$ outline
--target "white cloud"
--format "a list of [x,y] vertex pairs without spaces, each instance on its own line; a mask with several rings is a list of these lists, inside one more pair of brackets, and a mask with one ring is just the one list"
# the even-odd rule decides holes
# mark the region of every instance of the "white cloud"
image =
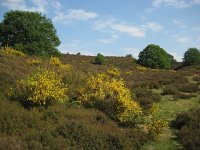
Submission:
[[96,13],[87,11],[80,9],[70,9],[65,13],[64,13],[60,11],[56,13],[56,15],[53,19],[53,21],[56,21],[54,22],[58,21],[64,23],[62,24],[67,24],[71,23],[75,21],[85,21],[96,18],[99,16]]
[[104,44],[111,44],[115,42],[119,37],[116,35],[112,35],[112,37],[111,38],[103,39],[99,39],[96,41]]
[[108,18],[110,19],[104,19],[95,21],[93,25],[93,29],[104,32],[118,33],[121,32],[119,33],[124,33],[128,34],[133,37],[144,37],[145,35],[144,31],[139,27],[122,23],[113,18]]
[[112,29],[119,32],[126,33],[134,37],[144,37],[145,35],[144,31],[142,30],[138,27],[124,24],[114,24],[111,26],[111,30]]
[[143,29],[146,30],[159,31],[163,29],[163,28],[164,27],[159,24],[155,22],[148,22],[147,24],[143,25],[142,26]]
[[57,10],[61,9],[62,8],[62,4],[58,1],[53,1],[52,4],[53,7]]
[[29,6],[27,1],[23,0],[2,0],[0,4],[0,6],[2,6],[12,10],[18,10],[33,11],[37,11],[43,13],[45,13],[47,11],[47,7],[48,5],[47,1],[37,0],[31,0],[31,2],[30,2],[32,6],[31,7]]
[[179,37],[178,39],[177,37],[177,42],[184,44],[189,43],[192,41],[187,37]]
[[9,9],[13,9],[18,10],[16,9],[23,10],[27,8],[25,0],[4,0],[2,1],[1,1],[0,5]]
[[200,31],[200,26],[195,26],[191,29],[194,31]]
[[176,8],[185,8],[193,6],[200,4],[200,0],[189,0],[191,1],[183,0],[153,0],[152,4],[154,8],[155,7],[168,6],[170,6]]
[[173,23],[174,24],[178,27],[183,29],[187,27],[186,26],[183,20],[176,20],[176,19],[172,21]]
[[96,20],[95,21],[93,24],[92,28],[98,31],[106,32],[110,32],[111,31],[112,32],[110,29],[111,26],[116,23],[116,20],[113,18],[108,18],[104,19],[100,19]]
[[192,43],[191,39],[187,36],[174,35],[173,37],[175,41],[181,44],[191,44]]
[[171,6],[177,8],[185,8],[190,6],[191,5],[184,0],[153,0],[152,4],[154,7],[167,6]]
[[140,50],[136,48],[130,47],[126,47],[128,48],[124,48],[123,51],[124,51],[128,54],[132,54],[134,58],[136,58],[137,59],[140,52]]
[[179,54],[178,54],[175,52],[169,52],[169,55],[170,53],[173,57],[174,55],[175,60],[179,61],[177,62],[182,62],[183,56]]

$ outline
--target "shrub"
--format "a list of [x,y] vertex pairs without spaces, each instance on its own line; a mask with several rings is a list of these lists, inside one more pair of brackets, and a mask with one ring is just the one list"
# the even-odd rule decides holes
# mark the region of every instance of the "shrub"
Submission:
[[176,119],[173,123],[173,126],[180,131],[178,133],[178,138],[181,143],[184,147],[185,149],[196,150],[200,149],[200,117],[199,119],[200,113],[200,109],[193,109],[191,111],[179,114]]
[[23,57],[27,55],[23,53],[23,52],[15,50],[15,49],[9,47],[5,47],[4,50],[1,51],[6,55],[11,56],[18,56]]
[[188,65],[200,64],[200,51],[196,48],[190,48],[184,53],[183,64],[183,65],[187,66]]
[[149,45],[141,52],[140,51],[138,62],[140,64],[151,68],[160,69],[170,69],[171,67],[171,58],[167,52],[163,49],[158,46],[158,45],[151,44]]
[[196,81],[200,81],[200,76],[197,76],[192,78],[194,79],[192,80]]
[[120,76],[121,73],[118,68],[112,67],[114,68],[111,68],[107,70],[107,74],[108,74],[114,77],[119,76]]
[[41,61],[40,59],[36,59],[30,58],[32,59],[27,59],[26,61],[28,65],[38,65],[42,62]]
[[184,92],[190,93],[194,93],[199,91],[199,86],[193,83],[184,83],[182,84],[177,84],[176,87],[177,87],[179,91]]
[[193,97],[196,97],[197,95],[191,93],[187,94],[187,93],[176,92],[173,96],[174,99],[189,99]]
[[147,69],[147,68],[142,66],[138,66],[135,68],[141,71],[146,71]]
[[137,100],[144,109],[148,109],[152,107],[150,106],[154,105],[152,104],[161,100],[161,96],[159,94],[155,93],[154,94],[151,90],[143,89],[138,89],[134,90],[136,102]]
[[176,87],[172,85],[170,85],[166,86],[163,90],[162,95],[175,95],[178,91]]
[[133,71],[130,70],[130,71],[125,72],[125,75],[129,76],[133,75]]
[[156,139],[158,137],[163,133],[164,129],[164,128],[168,126],[168,123],[165,121],[158,119],[152,119],[148,124],[147,126],[149,135],[152,139]]
[[18,99],[19,95],[23,100],[28,101],[34,104],[38,105],[43,105],[48,104],[54,101],[63,102],[67,100],[67,96],[66,94],[68,90],[68,89],[61,81],[61,77],[60,77],[54,72],[50,70],[41,70],[29,76],[25,79],[23,79],[19,81],[17,86],[17,90],[19,90],[22,92],[20,96],[19,91],[15,91],[12,95],[12,96]]
[[175,83],[188,83],[188,78],[183,76],[180,76],[176,77],[172,80],[174,84]]
[[105,57],[101,54],[99,52],[95,58],[95,63],[101,65],[104,63],[105,59]]
[[131,128],[121,128],[116,124],[109,119],[106,115],[101,112],[97,110],[90,109],[86,109],[79,107],[71,107],[60,104],[51,105],[47,109],[42,106],[34,108],[30,110],[25,109],[20,105],[16,102],[11,102],[6,99],[4,100],[0,98],[0,149],[6,150],[6,148],[10,150],[27,149],[33,150],[36,149],[61,149],[65,148],[70,149],[78,149],[82,150],[93,149],[99,150],[110,149],[140,149],[143,144],[148,140],[147,134],[139,130]]
[[84,105],[96,108],[103,111],[105,113],[111,118],[118,121],[123,122],[127,122],[134,123],[136,118],[141,114],[141,109],[137,102],[136,102],[131,98],[131,94],[129,90],[126,86],[124,81],[125,80],[112,78],[104,74],[99,74],[95,75],[91,75],[87,78],[85,82],[85,86],[83,87],[79,90],[80,94],[79,100],[81,100]]
[[71,70],[72,66],[69,64],[62,64],[62,63],[58,57],[51,57],[49,63],[52,68],[56,71],[60,73],[63,72]]

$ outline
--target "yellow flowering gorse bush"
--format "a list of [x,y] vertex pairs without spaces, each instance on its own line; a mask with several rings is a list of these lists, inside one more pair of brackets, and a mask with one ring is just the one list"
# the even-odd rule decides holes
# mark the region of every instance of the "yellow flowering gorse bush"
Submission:
[[2,50],[3,53],[10,56],[18,56],[23,57],[27,55],[23,53],[23,52],[15,50],[15,49],[9,47],[5,47],[4,50]]
[[166,121],[164,121],[160,119],[152,119],[147,125],[148,130],[149,134],[152,138],[156,138],[158,137],[163,133],[164,129],[164,128],[168,127],[168,122]]
[[108,74],[114,77],[116,76],[120,76],[121,73],[118,68],[112,67],[114,68],[111,68],[107,70],[107,74]]
[[125,72],[125,75],[133,75],[133,71],[130,70],[130,71]]
[[26,95],[28,93],[26,100],[33,102],[35,104],[44,105],[48,102],[54,101],[63,102],[68,99],[66,94],[68,90],[67,86],[62,83],[61,81],[61,77],[58,76],[55,72],[48,70],[44,70],[36,73],[31,76],[28,76],[26,79],[22,80],[19,81],[18,86],[19,87],[23,88],[27,93],[23,93]]
[[28,65],[39,65],[41,62],[42,61],[38,59],[34,59],[30,58],[32,59],[27,59],[26,61]]
[[58,59],[60,58],[55,57],[51,57],[50,60],[49,64],[53,67],[56,68],[57,71],[67,71],[71,70],[72,66],[69,64],[62,64],[60,60]]
[[79,100],[80,99],[81,100],[83,104],[88,105],[92,105],[92,106],[105,112],[108,116],[121,122],[127,122],[132,121],[136,118],[142,113],[141,108],[138,103],[133,100],[132,99],[130,91],[126,86],[124,80],[122,79],[118,79],[112,78],[109,76],[105,74],[99,74],[95,75],[91,75],[87,78],[85,82],[85,86],[83,87],[79,90],[80,94]]
[[147,69],[146,67],[140,66],[135,67],[139,70],[144,71],[148,70]]

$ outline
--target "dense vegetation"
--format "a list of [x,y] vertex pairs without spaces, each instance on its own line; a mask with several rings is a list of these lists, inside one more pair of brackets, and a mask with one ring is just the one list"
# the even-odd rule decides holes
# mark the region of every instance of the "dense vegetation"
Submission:
[[148,67],[160,69],[170,69],[172,64],[173,64],[173,57],[170,55],[163,49],[157,45],[151,44],[147,46],[144,50],[140,52],[138,62],[140,64]]
[[[199,150],[199,122],[200,76],[199,55],[197,55],[198,50],[193,48],[189,49],[185,54],[183,62],[184,66],[170,70],[176,62],[173,57],[157,45],[150,44],[141,52],[137,61],[129,55],[125,57],[105,57],[99,53],[96,57],[90,56],[63,54],[58,57],[37,57],[54,55],[59,53],[55,47],[60,43],[55,34],[55,30],[50,20],[38,13],[18,11],[12,11],[5,14],[4,19],[0,25],[0,39],[2,46],[0,50],[0,149],[7,149],[87,149],[153,149],[176,149],[181,148]],[[35,19],[38,24],[33,24],[28,30],[26,27],[30,22],[30,18]],[[23,32],[28,34],[20,34],[18,24],[22,26]],[[48,37],[43,36],[46,29],[50,30]],[[178,128],[178,134],[174,133],[173,127]],[[171,138],[178,135],[178,139]],[[39,41],[34,41],[37,37]]]
[[183,60],[183,64],[186,66],[189,65],[200,64],[200,51],[196,48],[190,48],[185,52]]
[[[178,71],[150,69],[138,65],[133,63],[133,58],[129,57],[108,57],[104,64],[98,65],[94,64],[95,57],[76,55],[63,55],[59,58],[55,57],[49,58],[43,58],[28,56],[10,48],[0,49],[0,78],[1,85],[0,89],[1,93],[0,108],[0,147],[10,149],[61,149],[66,146],[72,149],[139,149],[149,141],[156,139],[162,135],[168,127],[165,120],[160,114],[159,108],[156,104],[162,103],[166,96],[170,96],[169,102],[180,101],[179,99],[187,99],[184,101],[194,101],[190,97],[198,99],[199,87],[197,84],[199,80],[199,66],[194,66],[190,68],[184,68]],[[50,91],[53,89],[63,89],[62,93]],[[174,92],[167,92],[167,89],[175,89]],[[190,80],[187,76],[193,76]],[[137,108],[139,112],[133,110]]]
[[16,49],[21,51],[27,54],[33,55],[46,56],[58,55],[59,51],[55,48],[60,45],[60,41],[56,34],[56,30],[53,25],[50,19],[48,19],[44,16],[37,12],[17,11],[10,11],[5,14],[3,20],[0,24],[0,36],[1,46],[6,46],[8,45],[16,48]]
[[174,122],[174,126],[179,130],[178,137],[181,142],[185,148],[185,149],[196,150],[200,149],[200,118],[199,120],[200,113],[200,109],[195,109],[188,112],[185,112],[181,114],[179,114]]

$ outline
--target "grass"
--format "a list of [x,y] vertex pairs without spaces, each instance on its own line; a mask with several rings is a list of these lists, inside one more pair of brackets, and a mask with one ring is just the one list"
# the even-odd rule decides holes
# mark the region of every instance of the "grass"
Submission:
[[[157,117],[170,121],[174,120],[179,113],[187,111],[196,107],[200,107],[200,95],[198,95],[198,97],[192,98],[190,99],[172,101],[172,96],[163,96],[160,102],[157,103],[159,110],[155,115]],[[176,131],[173,129],[169,127],[167,128],[166,128],[165,132],[158,140],[149,142],[145,144],[142,148],[142,150],[176,150],[182,147],[181,146],[177,141],[176,138]]]

